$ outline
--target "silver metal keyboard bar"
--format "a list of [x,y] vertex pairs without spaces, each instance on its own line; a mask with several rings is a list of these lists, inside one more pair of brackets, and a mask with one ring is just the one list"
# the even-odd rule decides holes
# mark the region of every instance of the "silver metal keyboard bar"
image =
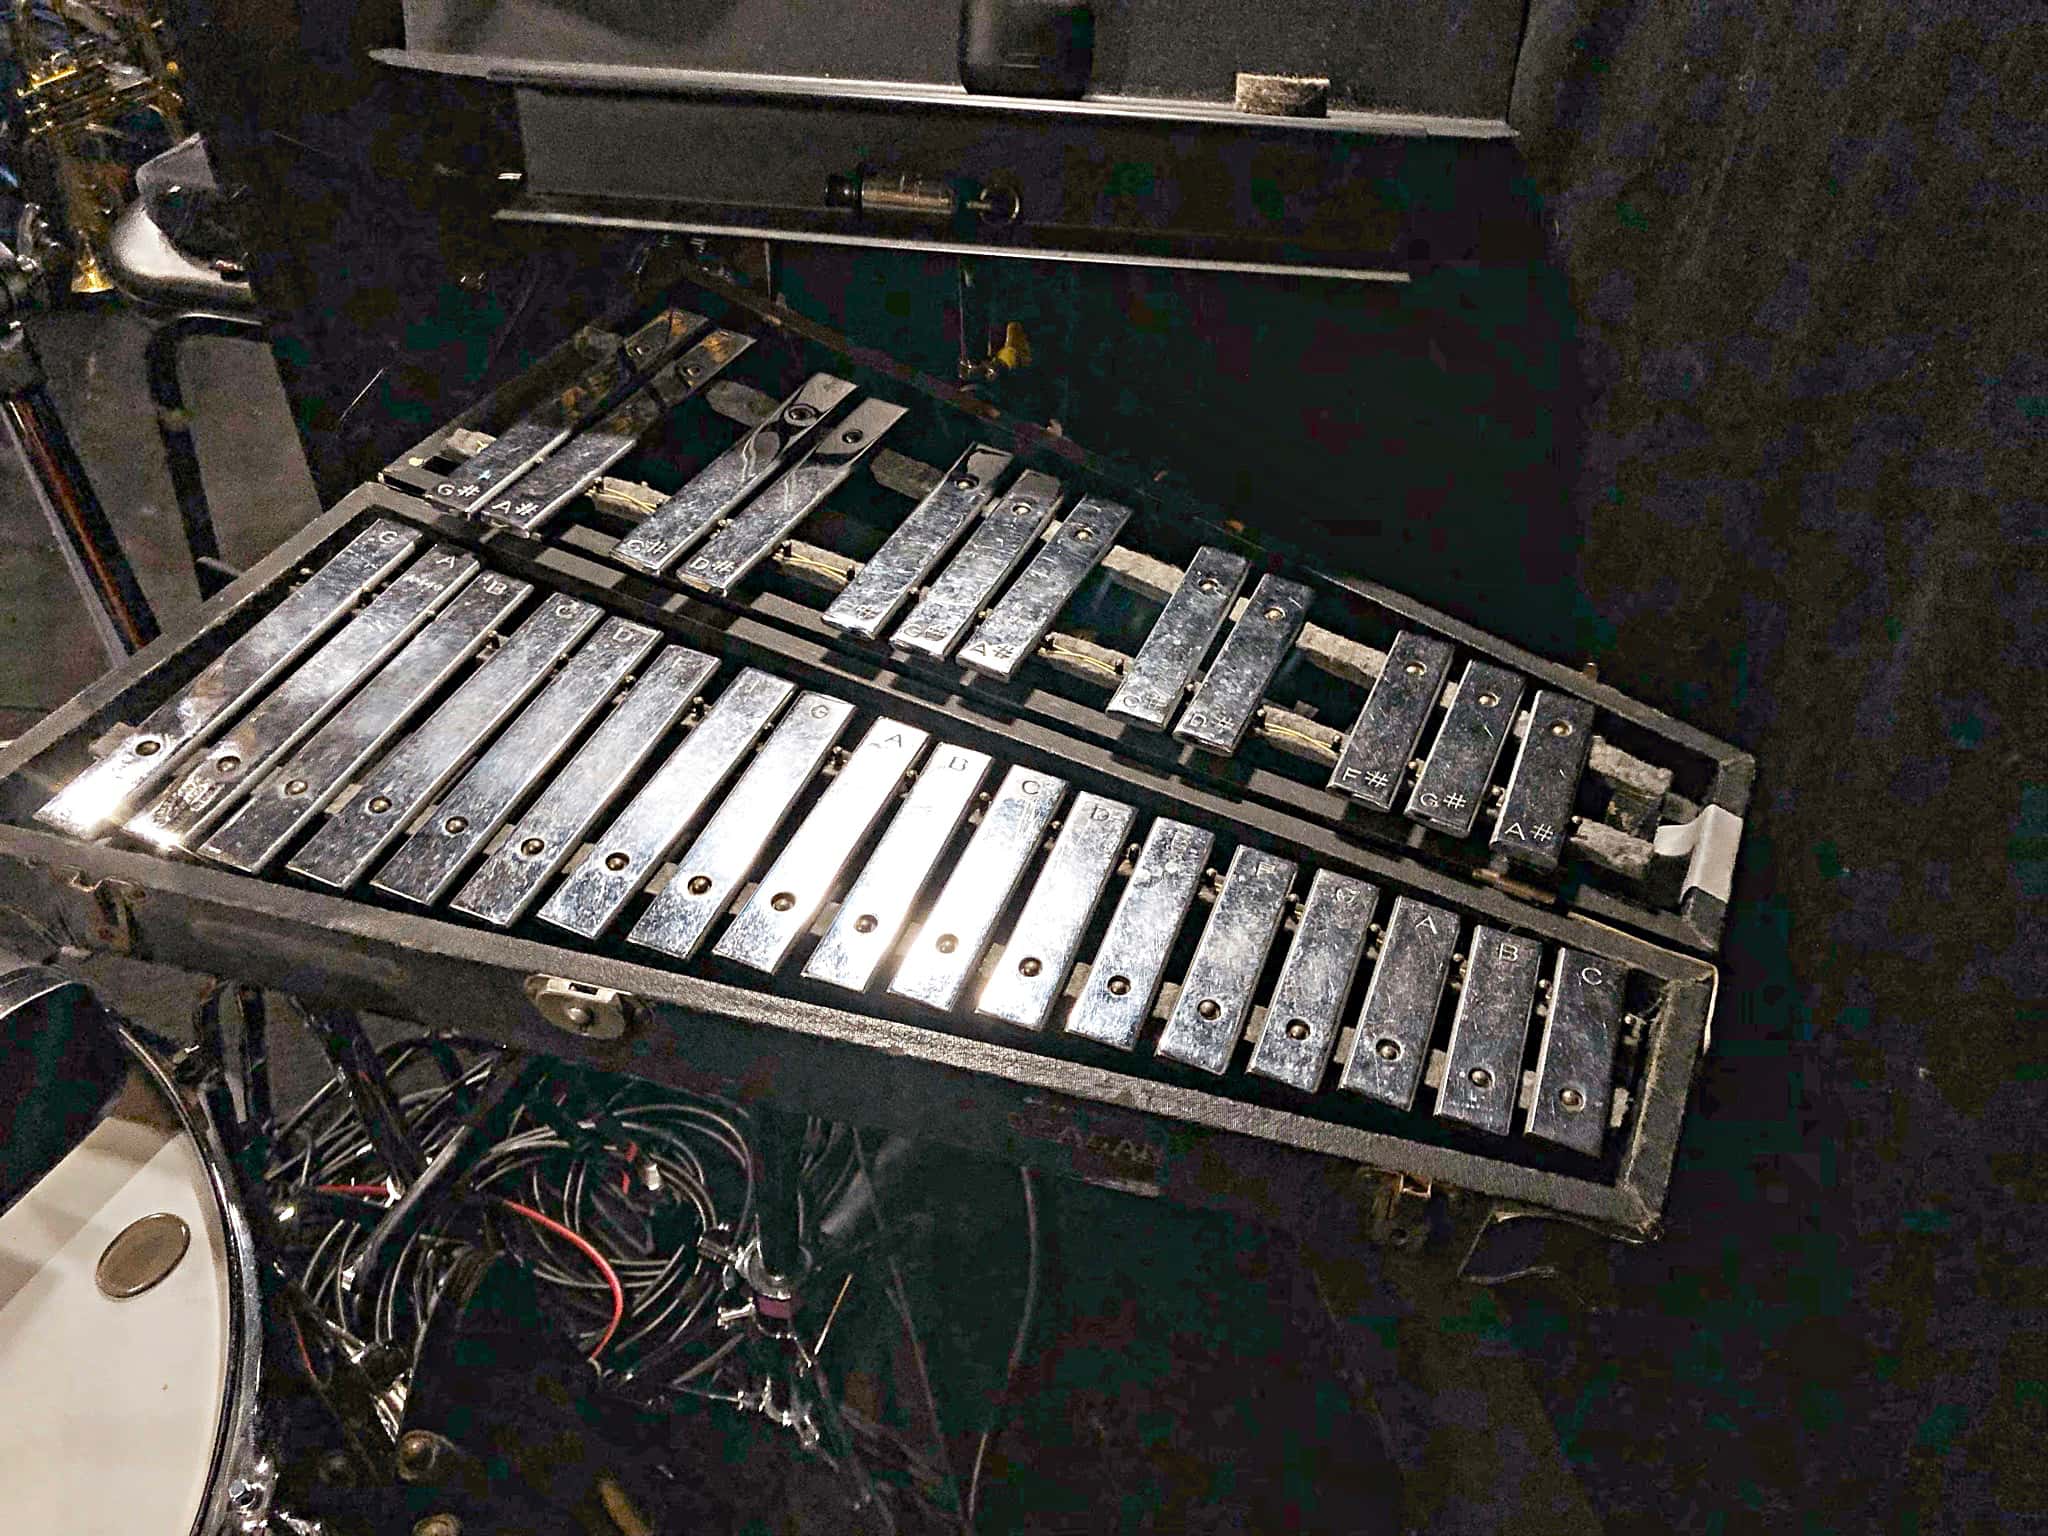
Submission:
[[483,515],[491,521],[527,532],[537,531],[594,484],[633,449],[667,412],[699,392],[753,344],[754,337],[716,328],[680,357],[671,362],[598,422],[579,433],[484,506]]
[[1108,713],[1153,731],[1166,731],[1186,694],[1190,680],[1202,664],[1247,575],[1249,562],[1239,556],[1210,545],[1199,550],[1127,669],[1119,687],[1106,706]]
[[252,699],[346,616],[359,598],[409,558],[424,537],[419,530],[382,518],[351,541],[110,750],[66,786],[35,814],[38,821],[79,838],[94,837],[127,814],[144,793],[169,775],[211,727]]
[[1160,818],[1151,827],[1091,967],[1083,989],[1069,1015],[1065,1031],[1127,1052],[1135,1048],[1149,1019],[1173,948],[1201,883],[1215,841],[1210,831],[1184,823]]
[[250,799],[201,846],[201,856],[251,874],[262,869],[317,816],[340,790],[477,651],[533,590],[531,586],[486,571],[468,583],[459,596],[393,658],[338,712],[253,791]]
[[808,691],[799,696],[690,848],[678,858],[676,871],[629,933],[630,941],[682,960],[690,959],[763,855],[764,850],[808,784],[813,780],[853,715],[851,704]]
[[891,635],[892,645],[940,659],[950,656],[995,593],[1030,553],[1051,521],[1063,491],[1059,481],[1034,470],[1024,470],[1001,496],[990,504],[960,550],[935,579],[910,614]]
[[1623,1022],[1625,967],[1599,957],[1569,949],[1558,952],[1549,993],[1549,1015],[1536,1060],[1533,1096],[1525,1133],[1597,1157],[1608,1125],[1614,1058]]
[[1452,837],[1469,835],[1485,797],[1492,771],[1510,734],[1524,687],[1522,678],[1504,669],[1476,660],[1469,662],[1408,801],[1406,815]]
[[1460,920],[1453,912],[1400,895],[1392,905],[1357,1026],[1352,1051],[1339,1085],[1401,1109],[1411,1109],[1425,1074],[1430,1042],[1460,930]]
[[668,350],[682,343],[707,323],[702,316],[671,308],[623,341],[599,333],[599,339],[616,343],[616,348],[567,387],[497,435],[493,441],[428,490],[428,499],[452,511],[467,513],[486,504],[544,456],[566,441],[579,423],[598,410],[640,370],[653,364]]
[[894,945],[931,873],[971,808],[993,761],[985,753],[941,743],[930,755],[917,781],[845,897],[834,921],[804,967],[804,976],[852,991],[864,991]]
[[589,831],[689,707],[718,668],[714,658],[686,647],[668,646],[511,829],[506,839],[461,890],[452,908],[502,928],[520,919],[545,885],[564,866]]
[[1536,995],[1541,953],[1539,941],[1483,925],[1474,929],[1446,1053],[1446,1065],[1435,1111],[1439,1117],[1461,1121],[1498,1135],[1507,1135],[1521,1087],[1521,1063]]
[[1371,919],[1379,894],[1372,884],[1322,869],[1315,875],[1247,1070],[1310,1093],[1319,1089],[1336,1041],[1344,1007],[1369,937]]
[[1292,862],[1242,845],[1236,851],[1157,1048],[1158,1055],[1219,1075],[1227,1069],[1242,1036],[1272,944],[1286,915],[1287,901],[1298,867]]
[[1057,530],[982,621],[958,658],[965,666],[1005,679],[1012,678],[1038,647],[1088,575],[1096,569],[1132,514],[1128,506],[1087,496],[1068,511]]
[[446,786],[474,752],[538,689],[554,665],[597,624],[602,612],[593,604],[559,595],[544,602],[428,719],[395,747],[385,759],[363,775],[363,786],[352,801],[338,809],[287,864],[292,873],[341,890],[356,883],[399,837],[419,812]]
[[1578,786],[1588,758],[1595,712],[1592,704],[1552,689],[1539,689],[1532,702],[1529,723],[1505,791],[1490,844],[1513,862],[1544,871],[1555,869],[1570,831]]
[[854,393],[854,384],[821,372],[812,376],[770,416],[706,466],[615,546],[612,556],[626,566],[656,577],[667,572],[821,431],[829,414]]
[[1446,641],[1405,631],[1398,634],[1369,696],[1353,726],[1328,786],[1376,810],[1392,811],[1419,742],[1446,684],[1453,651]]
[[875,722],[761,880],[753,896],[716,945],[713,954],[765,973],[775,973],[835,890],[849,861],[874,829],[931,739],[927,732],[886,717]]
[[513,807],[547,775],[613,697],[629,672],[646,658],[660,639],[656,630],[613,617],[584,645],[439,804],[434,819],[414,833],[371,883],[378,891],[423,905],[439,901],[512,813]]
[[1083,936],[1113,872],[1121,860],[1136,813],[1131,806],[1085,791],[1077,797],[1009,938],[1000,965],[979,997],[978,1012],[1033,1030],[1043,1028],[1058,997],[1063,992]]
[[875,640],[934,568],[957,543],[994,492],[994,484],[1013,459],[1009,452],[978,444],[965,451],[939,482],[918,504],[824,611],[824,623],[838,631]]
[[994,929],[1043,841],[1065,795],[1067,783],[1041,771],[1014,764],[1007,774],[914,940],[890,985],[890,993],[948,1012],[957,1005],[993,935]]
[[732,516],[680,569],[680,579],[689,586],[723,595],[731,593],[837,490],[905,414],[905,408],[871,397],[861,402],[816,440],[808,452]]
[[679,844],[794,693],[794,685],[753,667],[740,673],[615,821],[595,840],[591,854],[558,888],[539,912],[541,922],[593,939],[606,929]]
[[1314,592],[1309,587],[1268,574],[1261,579],[1175,729],[1175,738],[1225,757],[1235,753],[1263,703],[1270,684],[1307,619]]
[[125,825],[129,834],[160,850],[183,849],[217,821],[250,784],[344,703],[354,689],[449,601],[478,568],[474,560],[444,545],[440,553],[456,556],[445,561],[433,552],[391,582],[331,639],[299,665],[225,733],[211,740],[183,777]]

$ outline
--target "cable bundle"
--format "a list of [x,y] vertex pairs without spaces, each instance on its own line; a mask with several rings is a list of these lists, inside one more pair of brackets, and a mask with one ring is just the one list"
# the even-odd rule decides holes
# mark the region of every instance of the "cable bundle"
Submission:
[[[753,1118],[733,1103],[428,1035],[372,1049],[358,1032],[337,1060],[339,1073],[290,1116],[262,1118],[254,1143],[271,1149],[263,1180],[293,1295],[285,1316],[313,1389],[343,1418],[333,1391],[343,1368],[391,1435],[401,1420],[388,1391],[418,1354],[428,1320],[463,1259],[479,1251],[511,1253],[535,1279],[543,1305],[622,1394],[649,1406],[685,1395],[769,1413],[762,1352],[741,1353],[755,1334],[719,1323],[728,1256],[752,1228],[758,1199]],[[853,1127],[813,1119],[806,1124],[797,1164],[798,1225],[809,1261],[844,1279],[814,1295],[792,1325],[817,1390],[832,1394],[822,1361],[814,1361],[857,1278],[867,1274],[898,1316],[914,1364],[918,1396],[898,1400],[929,1438],[929,1452],[901,1431],[829,1401],[839,1436],[822,1454],[855,1482],[861,1508],[874,1502],[864,1463],[946,1522],[972,1528],[995,1422],[982,1433],[964,1490],[952,1467],[938,1400],[868,1150]],[[1040,1261],[1036,1195],[1028,1170],[1022,1179],[1030,1250],[1022,1316],[1004,1376],[1004,1394],[1014,1382],[1035,1309]],[[377,1149],[399,1164],[430,1165],[406,1196]],[[317,1368],[315,1351],[331,1351],[335,1373]],[[772,1402],[788,1408],[787,1382]],[[787,1351],[769,1351],[787,1369]]]
[[[716,1340],[715,1312],[724,1243],[747,1226],[754,1204],[753,1158],[742,1112],[730,1104],[564,1068],[512,1120],[510,1133],[482,1153],[459,1198],[446,1202],[383,1269],[377,1294],[355,1312],[370,1325],[362,1344],[413,1352],[453,1261],[474,1248],[510,1251],[532,1272],[553,1315],[605,1369],[654,1390],[691,1380],[712,1362],[690,1359]],[[391,1193],[367,1131],[337,1083],[330,1082],[293,1115],[266,1128],[274,1154],[265,1177],[273,1211],[291,1213],[300,1287],[339,1338],[349,1337],[345,1283]],[[497,1061],[496,1053],[466,1052],[442,1037],[427,1037],[386,1045],[377,1056],[394,1083],[428,1066],[439,1080],[397,1095],[413,1141],[430,1157],[444,1148]]]

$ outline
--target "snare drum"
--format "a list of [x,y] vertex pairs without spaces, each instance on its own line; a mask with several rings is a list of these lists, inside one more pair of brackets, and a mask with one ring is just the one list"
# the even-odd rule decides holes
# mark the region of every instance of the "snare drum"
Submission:
[[[129,1061],[128,1075],[87,1133],[0,1215],[0,1528],[25,1536],[199,1536],[261,1529],[268,1513],[270,1474],[253,1440],[260,1337],[258,1292],[249,1236],[202,1105],[178,1088],[161,1056],[107,1015],[98,1015]],[[41,1049],[49,1029],[76,1024],[75,1009],[97,1010],[86,988],[42,967],[18,967],[0,976],[0,1046],[16,1064],[60,1055]],[[33,1122],[38,1099],[32,1098],[1,1124]],[[13,1070],[9,1086],[33,1094],[38,1086]]]

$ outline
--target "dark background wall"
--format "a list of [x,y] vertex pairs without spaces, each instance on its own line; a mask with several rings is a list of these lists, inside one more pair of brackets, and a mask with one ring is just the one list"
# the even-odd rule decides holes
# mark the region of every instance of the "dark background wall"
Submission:
[[2042,897],[2048,890],[2048,787],[2043,730],[2048,352],[2036,297],[2048,179],[2042,15],[2026,5],[1536,3],[1532,9],[1512,113],[1569,279],[1589,400],[1576,495],[1587,533],[1580,569],[1604,676],[1756,751],[1762,768],[1735,898],[1722,1005],[1673,1190],[1667,1239],[1624,1260],[1616,1313],[1527,1331],[1601,1509],[1690,1529],[2035,1529],[2048,1518],[2048,1185]]

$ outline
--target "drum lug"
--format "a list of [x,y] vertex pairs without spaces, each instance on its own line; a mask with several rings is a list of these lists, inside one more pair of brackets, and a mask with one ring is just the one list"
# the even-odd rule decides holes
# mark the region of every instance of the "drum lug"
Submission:
[[524,989],[540,1015],[554,1026],[580,1038],[605,1040],[620,1039],[626,1032],[639,999],[619,990],[537,973],[528,977]]

